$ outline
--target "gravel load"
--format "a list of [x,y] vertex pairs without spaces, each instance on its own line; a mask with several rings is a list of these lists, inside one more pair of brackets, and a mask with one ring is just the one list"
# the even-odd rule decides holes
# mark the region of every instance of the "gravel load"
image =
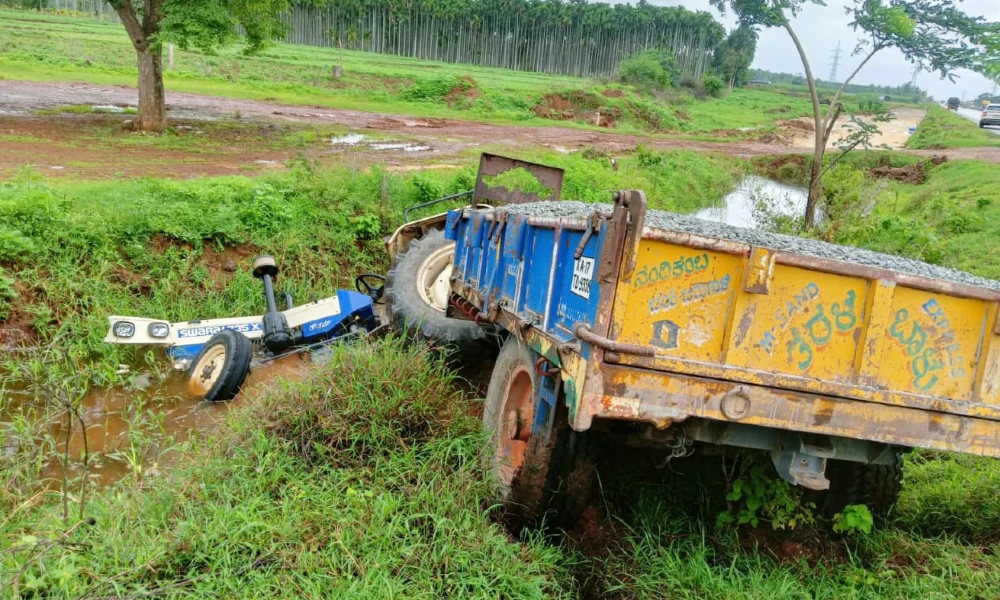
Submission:
[[[953,269],[932,265],[918,261],[857,248],[832,244],[825,242],[757,230],[743,228],[664,211],[648,210],[645,223],[647,227],[742,243],[821,258],[837,260],[867,266],[886,269],[918,276],[1000,291],[1000,282],[991,280]],[[575,201],[560,201],[508,205],[504,207],[507,212],[532,216],[558,218],[584,219],[598,208],[611,212],[612,206],[608,204],[591,204]]]

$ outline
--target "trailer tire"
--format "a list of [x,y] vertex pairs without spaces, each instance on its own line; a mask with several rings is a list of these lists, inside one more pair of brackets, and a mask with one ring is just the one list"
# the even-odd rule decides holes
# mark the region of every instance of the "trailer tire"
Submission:
[[253,349],[251,340],[239,332],[229,330],[222,330],[212,336],[192,362],[188,372],[188,391],[195,398],[216,402],[229,400],[236,396],[245,381],[250,369]]
[[591,434],[572,431],[559,415],[547,442],[540,437],[519,435],[525,427],[530,429],[539,388],[539,375],[535,367],[540,356],[525,343],[512,336],[504,344],[496,361],[486,397],[483,417],[484,429],[488,432],[487,465],[488,478],[505,506],[505,519],[512,528],[565,527],[573,525],[587,507],[595,481],[594,441]]
[[883,518],[887,516],[896,503],[902,488],[902,454],[897,452],[892,464],[867,464],[849,461],[829,460],[827,467],[827,476],[831,483],[829,490],[817,493],[813,499],[819,511],[823,516],[831,518],[850,504],[865,504],[874,516]]
[[388,321],[411,338],[428,341],[454,352],[460,357],[494,356],[498,345],[496,330],[491,326],[482,326],[472,321],[448,318],[445,313],[448,294],[439,288],[433,293],[427,291],[429,285],[433,287],[433,282],[428,278],[439,279],[450,264],[454,253],[454,241],[445,239],[442,231],[436,230],[411,243],[405,252],[398,255],[388,272],[385,287],[385,299]]

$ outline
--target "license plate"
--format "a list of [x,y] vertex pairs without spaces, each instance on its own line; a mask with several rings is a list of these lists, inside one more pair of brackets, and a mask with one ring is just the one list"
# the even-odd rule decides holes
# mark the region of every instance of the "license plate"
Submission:
[[589,299],[594,268],[594,258],[581,257],[575,261],[571,286],[571,291],[575,294],[585,298]]

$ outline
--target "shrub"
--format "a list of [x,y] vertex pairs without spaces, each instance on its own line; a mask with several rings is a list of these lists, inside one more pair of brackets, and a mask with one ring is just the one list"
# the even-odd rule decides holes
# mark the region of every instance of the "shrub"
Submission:
[[441,100],[450,94],[466,92],[476,87],[475,81],[470,77],[462,77],[452,76],[448,77],[435,78],[419,81],[412,86],[401,91],[399,97],[404,100],[413,101],[428,101],[432,102]]
[[700,99],[705,97],[706,93],[702,80],[699,79],[690,75],[686,75],[680,79],[680,86],[689,90],[693,93],[695,97]]
[[289,442],[309,464],[327,464],[335,467],[362,466],[371,459],[454,432],[468,433],[471,428],[458,392],[452,385],[453,377],[442,360],[434,356],[427,347],[404,345],[402,340],[393,338],[382,343],[351,346],[333,346],[330,361],[324,368],[313,372],[302,384],[272,395],[262,407],[261,420],[268,421],[271,434]]
[[32,240],[24,236],[18,231],[4,228],[0,228],[0,263],[13,263],[22,261],[28,258],[35,253],[36,247]]
[[701,80],[702,87],[707,94],[717,98],[722,96],[726,86],[725,81],[716,75],[711,73],[706,73]]
[[663,50],[648,50],[624,59],[619,66],[619,78],[621,82],[645,90],[668,88],[672,85],[676,77],[676,60],[671,52]]
[[399,95],[401,99],[413,101],[432,101],[440,99],[446,95],[457,81],[452,78],[440,78],[434,79],[419,81],[412,86],[401,91]]
[[858,112],[864,115],[873,115],[882,114],[887,111],[887,106],[882,100],[875,98],[867,98],[869,99],[864,99],[858,102]]

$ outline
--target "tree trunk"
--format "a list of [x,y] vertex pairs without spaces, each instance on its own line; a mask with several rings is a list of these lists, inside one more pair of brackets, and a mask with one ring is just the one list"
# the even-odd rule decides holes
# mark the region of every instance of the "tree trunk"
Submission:
[[162,68],[162,49],[158,44],[144,50],[137,50],[138,74],[138,117],[135,123],[135,129],[139,131],[156,132],[163,131],[167,126]]
[[791,37],[803,64],[808,85],[812,104],[815,131],[814,144],[814,154],[804,218],[806,228],[814,227],[815,221],[816,207],[822,193],[821,180],[825,150],[824,129],[824,122],[821,111],[818,93],[810,65],[803,46],[788,20],[782,15],[784,20],[783,25]]

